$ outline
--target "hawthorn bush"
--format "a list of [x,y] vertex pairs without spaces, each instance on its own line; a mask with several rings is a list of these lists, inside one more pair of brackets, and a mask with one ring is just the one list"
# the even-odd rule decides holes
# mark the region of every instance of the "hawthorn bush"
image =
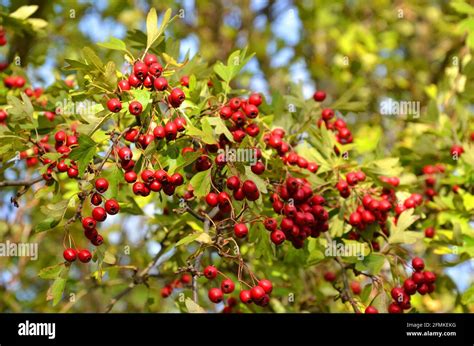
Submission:
[[[389,148],[378,145],[383,134],[382,127],[351,129],[362,103],[354,99],[356,89],[340,90],[337,96],[318,89],[310,100],[304,97],[301,85],[292,85],[288,95],[266,95],[258,90],[248,90],[236,81],[254,54],[247,49],[234,50],[225,60],[210,64],[198,55],[179,61],[179,42],[164,33],[176,18],[169,9],[159,18],[153,8],[146,18],[146,33],[133,29],[124,41],[116,38],[81,50],[77,59],[65,59],[67,76],[44,89],[30,85],[24,67],[6,63],[1,66],[0,148],[3,202],[0,235],[4,241],[38,244],[38,261],[2,258],[1,311],[148,312],[182,311],[251,312],[464,312],[473,311],[474,289],[460,291],[444,269],[470,260],[474,254],[474,233],[471,224],[474,206],[474,127],[469,109],[474,98],[467,85],[474,76],[469,44],[441,82],[425,87],[430,102],[416,116],[408,115]],[[13,14],[5,14],[0,44],[8,44],[8,33],[15,30],[40,30],[43,24],[30,18],[35,8],[23,7]],[[109,50],[120,52],[117,59],[104,61],[101,52]],[[9,202],[17,209],[14,218],[7,211]],[[18,287],[25,291],[22,296],[14,296]]]

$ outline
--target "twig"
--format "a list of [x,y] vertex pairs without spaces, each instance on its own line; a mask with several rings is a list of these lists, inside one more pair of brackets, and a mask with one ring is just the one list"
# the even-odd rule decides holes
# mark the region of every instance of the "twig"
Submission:
[[[344,265],[342,260],[339,256],[335,256],[335,259],[341,267],[342,271],[343,282],[344,288],[342,293],[341,296],[343,299],[343,301],[349,301],[355,313],[360,313],[360,311],[358,307],[356,302],[352,296],[350,289],[347,275],[346,271],[346,267]],[[328,242],[332,242],[332,239],[328,233],[326,231],[325,235]]]
[[16,186],[20,186],[29,187],[43,180],[43,177],[41,176],[36,177],[36,178],[28,180],[24,180],[6,181],[1,181],[0,183],[0,187]]
[[[202,252],[198,254],[194,262],[194,268],[192,277],[192,281],[193,301],[197,304],[198,302],[198,288],[197,281],[198,277],[197,273],[199,270],[201,260],[204,253],[204,251],[202,251]],[[204,222],[204,231],[205,233],[209,233],[210,222],[213,217],[219,212],[219,209],[220,208],[216,207],[210,211],[207,218],[203,218]]]

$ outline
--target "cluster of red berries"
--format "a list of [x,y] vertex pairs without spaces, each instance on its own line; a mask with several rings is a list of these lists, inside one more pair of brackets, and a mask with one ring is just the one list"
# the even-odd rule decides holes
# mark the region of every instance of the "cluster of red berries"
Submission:
[[247,134],[252,137],[255,137],[259,134],[260,130],[259,126],[255,123],[252,122],[248,119],[254,119],[259,115],[259,111],[258,107],[262,104],[262,96],[258,93],[252,93],[247,100],[236,97],[230,99],[228,103],[220,108],[220,117],[225,120],[229,120],[230,124],[228,127],[235,141],[239,143],[244,139]]
[[399,215],[404,211],[408,209],[412,209],[415,208],[419,206],[423,203],[423,197],[422,195],[417,193],[413,193],[406,199],[405,200],[403,204],[399,204],[395,207],[395,211],[397,215]]
[[[79,172],[77,166],[74,161],[70,161],[69,166],[66,162],[67,157],[71,151],[71,147],[74,147],[78,145],[78,137],[74,134],[69,135],[64,131],[61,130],[56,132],[54,137],[55,141],[55,146],[56,152],[62,154],[61,159],[56,162],[48,158],[41,158],[42,164],[49,165],[46,171],[43,175],[44,180],[49,181],[52,179],[52,174],[55,167],[57,171],[59,173],[67,172],[69,178],[77,178]],[[49,151],[50,147],[48,143],[44,143],[43,148],[45,151]]]
[[5,86],[6,87],[10,89],[13,88],[21,88],[25,85],[26,81],[25,78],[24,78],[20,76],[6,76],[3,81]]
[[423,295],[431,293],[435,290],[436,275],[432,272],[423,270],[425,266],[424,262],[420,257],[415,257],[412,261],[412,266],[414,271],[411,277],[406,279],[403,284],[403,287],[396,287],[391,290],[391,295],[394,300],[388,307],[388,313],[400,313],[411,308],[411,304],[410,302],[411,296],[418,292],[419,294]]
[[309,162],[303,157],[299,155],[295,152],[290,150],[290,145],[283,140],[285,136],[285,131],[280,128],[275,128],[270,133],[266,133],[263,138],[265,143],[270,147],[276,149],[278,153],[282,158],[284,163],[291,165],[296,165],[302,169],[306,169],[313,173],[317,172],[319,167],[317,163],[313,162]]
[[[132,88],[137,88],[144,87],[149,90],[164,91],[168,89],[168,82],[165,78],[161,76],[163,69],[156,56],[152,54],[147,54],[142,61],[135,62],[133,68],[133,72],[129,75],[128,80],[122,80],[118,82],[118,86],[119,92],[127,91]],[[179,88],[175,88],[170,91],[168,98],[168,104],[175,108],[179,107],[185,99],[185,93]],[[109,110],[113,112],[119,112],[122,107],[119,99],[114,99],[115,101],[109,105],[110,99],[107,105]],[[143,109],[137,105],[132,105],[135,101],[130,103],[129,109],[132,114],[139,115]]]
[[437,193],[435,189],[434,188],[436,184],[436,176],[437,174],[441,174],[445,172],[445,167],[441,164],[439,163],[435,165],[425,165],[422,169],[422,171],[425,177],[424,176],[425,184],[425,190],[424,192],[428,199],[432,200],[433,198]]
[[277,226],[277,221],[273,218],[267,218],[264,222],[264,227],[271,232],[270,238],[274,244],[278,245],[282,244],[285,240],[289,240],[295,248],[302,248],[306,239],[310,236],[315,238],[319,236],[321,232],[325,232],[329,229],[328,222],[329,215],[327,211],[324,207],[325,199],[321,196],[313,193],[310,183],[305,179],[289,176],[284,183],[277,187],[277,191],[272,194],[271,199],[273,208],[276,213],[284,215],[280,223],[280,230]]
[[[254,303],[259,306],[263,307],[268,305],[273,286],[270,280],[264,279],[257,282],[259,283],[248,290],[240,290],[239,296],[242,303],[247,304]],[[224,294],[231,294],[235,289],[235,284],[231,279],[225,278],[221,283],[220,288],[211,288],[208,293],[209,300],[214,303],[219,303],[223,301]],[[212,280],[216,278],[219,271],[213,266],[207,266],[204,270],[203,274],[207,279]],[[229,304],[230,307],[235,306],[236,302],[232,300]]]
[[347,128],[347,124],[344,120],[340,118],[336,118],[332,123],[331,120],[334,116],[334,109],[326,108],[322,110],[320,120],[319,118],[317,124],[319,128],[324,123],[327,129],[332,131],[336,133],[335,136],[337,141],[342,144],[347,144],[353,142],[353,137],[351,131]]
[[100,246],[104,240],[102,236],[98,233],[96,227],[98,222],[106,221],[107,215],[116,215],[120,210],[120,204],[114,199],[110,199],[106,200],[103,208],[101,205],[103,201],[102,194],[106,192],[109,186],[107,179],[103,178],[98,178],[95,182],[95,187],[96,191],[91,196],[91,204],[95,206],[92,210],[92,217],[86,217],[82,219],[82,223],[85,237],[90,240],[93,245]]
[[153,130],[153,134],[155,139],[160,140],[165,138],[168,142],[176,139],[179,132],[184,132],[187,124],[186,119],[182,117],[177,117],[172,120],[170,120],[164,125],[157,125]]
[[[251,180],[246,180],[242,183],[238,176],[232,176],[227,179],[226,184],[229,190],[233,190],[233,199],[240,201],[246,199],[250,201],[256,201],[260,197],[260,193],[258,188],[256,184]],[[221,213],[226,213],[230,212],[232,207],[230,195],[226,191],[222,191],[218,193],[214,192],[209,192],[206,196],[206,201],[209,206],[214,207],[218,206]]]
[[350,172],[346,175],[346,179],[345,180],[341,178],[336,185],[337,190],[338,190],[341,197],[345,198],[349,197],[351,192],[350,187],[350,186],[354,186],[358,184],[360,182],[365,181],[366,177],[365,173],[361,171],[356,171],[358,172]]
[[183,176],[179,173],[174,173],[173,175],[169,176],[167,172],[162,169],[155,171],[148,169],[143,170],[140,174],[141,181],[137,181],[138,176],[136,172],[133,170],[135,163],[132,159],[133,154],[129,147],[125,146],[118,150],[118,155],[121,161],[121,165],[125,172],[124,177],[125,181],[131,184],[133,183],[133,193],[138,196],[143,196],[145,197],[149,195],[151,191],[156,192],[163,190],[164,193],[170,196],[174,194],[176,187],[181,186],[184,182]]
[[64,250],[63,255],[64,259],[68,262],[74,262],[78,257],[81,263],[88,263],[92,259],[92,255],[89,250],[86,249],[78,250],[72,248],[68,248]]
[[182,275],[180,279],[177,279],[167,284],[162,288],[160,293],[162,298],[166,298],[170,296],[173,292],[174,289],[178,289],[183,287],[184,286],[188,286],[192,283],[192,278],[190,274],[186,273]]

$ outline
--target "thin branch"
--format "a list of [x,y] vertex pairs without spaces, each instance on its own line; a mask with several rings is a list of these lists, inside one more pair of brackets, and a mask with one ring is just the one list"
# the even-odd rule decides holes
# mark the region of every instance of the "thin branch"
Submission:
[[32,179],[26,180],[5,181],[0,181],[0,187],[19,186],[29,187],[43,180],[43,178],[42,176],[38,176],[38,177]]
[[[343,298],[343,302],[345,301],[349,301],[355,313],[360,313],[360,311],[358,307],[356,302],[353,297],[350,290],[348,279],[346,271],[346,268],[342,260],[339,256],[335,256],[335,259],[341,267],[342,271],[343,283],[344,288],[342,293],[341,296]],[[325,234],[326,238],[329,243],[333,240],[327,232]]]

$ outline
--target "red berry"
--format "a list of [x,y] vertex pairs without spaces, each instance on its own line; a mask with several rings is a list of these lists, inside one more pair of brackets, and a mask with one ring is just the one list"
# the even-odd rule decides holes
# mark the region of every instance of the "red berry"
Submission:
[[356,295],[359,295],[361,292],[361,286],[359,282],[357,281],[352,281],[350,285],[351,287],[352,292]]
[[375,307],[371,306],[368,306],[365,311],[366,314],[377,314],[378,312],[378,311]]
[[143,109],[142,105],[140,102],[136,101],[131,101],[129,105],[129,112],[133,115],[137,116],[141,114]]
[[230,279],[226,279],[222,281],[221,285],[221,289],[223,293],[228,294],[233,292],[235,288],[235,286],[234,282]]
[[169,182],[174,185],[177,186],[178,186],[182,185],[184,181],[183,176],[179,173],[175,173],[169,178]]
[[91,217],[86,217],[82,219],[82,224],[84,229],[94,229],[96,226],[96,220]]
[[79,172],[77,168],[75,167],[69,167],[67,173],[70,178],[76,178],[79,174]]
[[278,246],[279,245],[281,245],[286,239],[285,233],[280,230],[275,230],[270,234],[270,238],[273,243]]
[[146,65],[150,66],[151,65],[154,63],[158,62],[157,58],[154,54],[148,53],[147,53],[144,58],[143,61]]
[[419,286],[418,287],[417,291],[422,295],[423,295],[427,294],[429,289],[427,284],[425,283],[424,283]]
[[424,271],[426,272],[423,272],[424,281],[429,284],[431,284],[435,282],[436,280],[436,275],[432,272],[428,271]]
[[239,98],[235,97],[229,100],[229,105],[233,111],[237,111],[241,106],[241,100]]
[[229,106],[225,106],[220,109],[220,115],[222,119],[227,119],[231,118],[232,114],[233,114],[233,110]]
[[78,257],[80,261],[84,263],[88,263],[92,258],[92,256],[89,250],[85,249],[78,251]]
[[261,301],[264,297],[266,294],[265,290],[262,287],[258,286],[254,286],[250,291],[252,300],[256,302]]
[[119,157],[122,161],[129,161],[132,159],[133,155],[132,151],[127,147],[122,147],[119,151],[118,153]]
[[144,63],[140,61],[139,61],[135,63],[133,67],[133,73],[141,80],[143,80],[146,76],[148,73],[148,66]]
[[[157,62],[155,62],[149,66],[149,71],[148,71],[150,75],[156,78],[156,77],[160,77],[161,79],[160,75],[162,74],[163,68],[161,64]],[[166,83],[167,85],[167,81],[165,79]]]
[[424,274],[421,272],[416,272],[412,274],[412,280],[418,285],[424,283],[425,279]]
[[362,217],[360,213],[356,211],[357,212],[354,212],[350,215],[349,222],[352,226],[357,226],[361,224],[362,218]]
[[231,190],[237,190],[240,186],[240,179],[236,176],[232,176],[228,178],[226,182],[226,186]]
[[234,227],[234,233],[237,238],[242,238],[246,237],[248,233],[248,229],[246,225],[242,223],[238,224],[237,223]]
[[168,286],[166,286],[162,288],[160,292],[161,297],[165,298],[169,297],[172,293],[172,287]]
[[106,178],[100,178],[95,181],[95,188],[101,193],[105,193],[103,192],[107,191],[109,184]]
[[424,262],[421,258],[417,257],[414,257],[412,261],[412,265],[414,269],[414,270],[418,272],[423,270],[424,268]]
[[206,197],[206,201],[209,206],[214,207],[219,203],[218,195],[216,193],[210,192]]
[[69,262],[73,262],[76,260],[77,256],[77,252],[76,250],[71,248],[68,248],[64,250],[63,255],[64,259]]
[[326,93],[323,91],[316,91],[313,96],[313,97],[316,102],[320,102],[324,101],[324,100],[326,97]]
[[145,169],[141,174],[141,179],[142,179],[144,183],[150,183],[155,179],[153,170]]
[[129,183],[134,183],[137,179],[137,174],[133,171],[127,171],[124,176],[125,180]]
[[334,116],[334,111],[332,109],[326,108],[327,109],[323,109],[321,114],[323,119],[324,120],[328,121],[329,120]]
[[324,279],[329,282],[334,282],[336,279],[336,274],[333,272],[326,272],[324,275]]
[[248,118],[254,119],[255,118],[258,116],[259,112],[258,108],[254,105],[250,104],[248,104],[245,108],[244,110],[245,114]]
[[166,136],[166,132],[164,127],[162,126],[156,126],[153,131],[153,134],[155,138],[159,140],[165,138]]
[[67,136],[65,132],[63,131],[58,131],[57,133],[56,131],[55,138],[56,142],[61,143],[63,143],[67,140]]
[[392,302],[389,306],[388,309],[388,313],[395,314],[403,313],[403,311],[401,307],[397,304]]
[[218,273],[217,269],[213,266],[210,265],[205,268],[203,273],[206,278],[210,280],[214,279],[217,275]]
[[265,170],[265,166],[262,162],[258,161],[253,165],[251,167],[252,172],[258,175],[261,175]]
[[263,223],[265,228],[269,231],[273,231],[277,229],[277,221],[273,218],[266,218]]
[[169,101],[174,108],[176,108],[180,106],[181,104],[185,99],[185,95],[183,91],[179,88],[174,88],[171,92],[169,97]]
[[271,281],[266,279],[265,279],[258,281],[258,286],[262,287],[264,290],[266,294],[270,294],[272,291],[273,287]]
[[223,293],[221,289],[217,288],[211,288],[208,293],[209,300],[214,303],[218,303],[222,301],[223,299]]
[[90,239],[92,244],[95,246],[99,246],[103,244],[104,239],[100,234],[96,234],[95,236]]
[[130,83],[126,80],[120,80],[118,83],[118,87],[120,91],[126,91],[130,90]]
[[169,141],[170,141],[175,139],[177,135],[178,129],[176,125],[173,121],[168,121],[170,122],[166,123],[165,127],[164,127],[166,139]]
[[115,98],[114,98],[107,100],[107,107],[111,112],[115,113],[119,112],[122,108],[122,105],[119,99]]
[[253,93],[249,96],[248,103],[257,107],[262,103],[262,98],[261,94],[257,93]]
[[136,88],[140,86],[141,85],[141,81],[139,77],[134,74],[130,74],[128,81],[129,85]]
[[108,199],[105,204],[105,208],[106,212],[110,215],[115,215],[119,212],[120,208],[119,203],[114,199]]
[[408,295],[412,295],[416,293],[417,285],[414,280],[410,279],[406,279],[403,286],[405,291]]
[[168,82],[166,78],[162,77],[159,77],[154,80],[154,85],[155,89],[159,91],[163,91],[167,89],[168,85]]
[[243,290],[239,293],[239,297],[242,303],[247,304],[251,303],[252,301],[251,293],[250,290]]
[[92,211],[92,217],[97,221],[101,222],[103,221],[107,218],[107,214],[104,208],[100,207],[95,207]]
[[435,234],[435,229],[433,227],[429,227],[425,229],[425,237],[429,238],[433,238]]
[[180,78],[180,84],[184,87],[189,87],[189,78],[188,76],[184,76]]

